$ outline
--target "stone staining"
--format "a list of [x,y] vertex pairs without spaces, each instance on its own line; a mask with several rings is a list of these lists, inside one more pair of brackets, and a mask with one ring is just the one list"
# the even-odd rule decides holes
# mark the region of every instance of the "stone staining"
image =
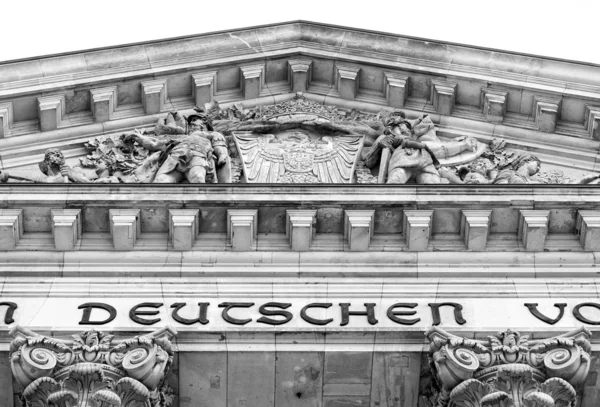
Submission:
[[24,406],[29,407],[54,405],[76,407],[94,406],[105,407],[130,406],[153,406],[168,407],[160,401],[169,393],[168,388],[164,382],[165,374],[173,363],[174,352],[170,341],[177,333],[171,328],[163,328],[151,333],[119,341],[113,341],[114,336],[107,333],[92,330],[72,336],[72,340],[63,340],[40,335],[16,325],[10,333],[13,338],[9,352],[13,377],[24,389],[22,395]]
[[576,399],[576,388],[584,382],[590,369],[591,359],[590,332],[584,327],[556,337],[532,341],[528,336],[508,330],[495,336],[488,336],[488,341],[461,338],[436,327],[432,327],[425,333],[431,345],[429,356],[436,377],[441,388],[437,398],[437,407],[461,407],[484,406],[494,407],[509,406],[572,406]]

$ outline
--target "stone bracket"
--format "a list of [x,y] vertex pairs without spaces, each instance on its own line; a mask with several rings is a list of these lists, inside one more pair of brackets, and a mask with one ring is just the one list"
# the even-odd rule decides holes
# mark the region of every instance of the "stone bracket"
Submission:
[[358,94],[359,82],[359,77],[360,67],[351,65],[341,64],[335,64],[335,82],[334,84],[340,96],[341,99],[354,100]]
[[164,110],[164,106],[167,100],[167,79],[156,79],[158,80],[141,81],[142,91],[142,104],[146,115],[159,113]]
[[404,105],[409,93],[409,76],[395,73],[384,72],[384,89],[385,97],[389,106],[397,108],[402,108]]
[[442,115],[451,115],[455,104],[456,98],[457,83],[437,80],[431,80],[430,99],[436,112]]
[[562,106],[562,98],[553,97],[547,96],[535,95],[533,102],[533,112],[536,124],[540,131],[550,133],[555,131],[556,125],[559,119]]
[[289,240],[291,250],[296,251],[307,251],[309,250],[316,231],[316,210],[286,210],[286,235]]
[[109,209],[110,227],[110,233],[113,239],[113,245],[116,250],[133,250],[138,237],[141,233],[141,213],[140,209]]
[[10,250],[15,249],[23,235],[23,209],[0,209],[0,250]]
[[249,251],[255,248],[257,236],[257,232],[258,210],[254,209],[246,210],[241,209],[239,210],[227,210],[227,241],[234,251]]
[[111,120],[117,106],[118,96],[117,86],[110,86],[110,87],[91,89],[90,92],[92,113],[96,122],[105,122]]
[[461,236],[464,240],[466,246],[468,250],[477,251],[485,251],[489,234],[491,217],[491,210],[462,210],[460,232]]
[[74,250],[82,234],[81,209],[51,209],[52,225],[52,232],[56,249],[58,250],[67,251]]
[[502,123],[503,120],[506,113],[508,96],[508,92],[494,89],[482,88],[481,91],[481,97],[483,114],[488,122],[495,123]]
[[519,214],[518,231],[518,236],[522,243],[526,251],[543,251],[548,230],[549,220],[549,210],[520,210]]
[[63,122],[66,111],[65,104],[65,93],[53,95],[38,97],[38,114],[41,131],[48,131],[55,130],[62,127]]
[[588,210],[581,210],[577,212],[576,230],[579,235],[582,248],[586,251],[600,251],[600,211]]
[[600,140],[600,106],[596,106],[586,105],[585,107],[584,124],[585,128],[589,133],[591,138],[595,140]]
[[215,91],[217,71],[210,71],[208,72],[196,73],[191,75],[192,79],[192,93],[194,102],[197,107],[203,107],[205,103],[209,103],[213,101]]
[[245,99],[254,99],[259,97],[265,82],[265,64],[259,64],[240,67],[242,93]]
[[199,209],[169,209],[169,236],[175,250],[191,250],[196,239],[199,233]]
[[403,231],[409,251],[423,251],[427,249],[432,232],[432,220],[433,210],[405,210],[403,213]]
[[347,242],[350,251],[367,251],[374,233],[374,210],[346,210],[344,213],[344,236]]
[[312,60],[297,60],[288,60],[288,65],[289,69],[288,74],[290,79],[292,92],[306,92],[310,84],[312,77]]
[[13,123],[13,102],[7,102],[5,103],[0,103],[0,138],[4,138],[10,134],[10,129]]

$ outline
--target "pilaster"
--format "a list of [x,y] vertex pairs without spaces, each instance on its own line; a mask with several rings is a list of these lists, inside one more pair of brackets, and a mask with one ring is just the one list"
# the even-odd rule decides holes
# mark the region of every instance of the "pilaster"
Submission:
[[341,99],[353,100],[356,98],[359,86],[359,77],[360,67],[346,64],[339,64],[335,63],[335,85],[339,94]]
[[286,235],[289,240],[290,246],[292,251],[309,251],[315,232],[316,218],[316,210],[286,210]]
[[456,98],[457,83],[438,80],[431,80],[430,99],[436,112],[442,115],[451,115],[455,104]]
[[23,235],[23,209],[0,209],[0,250],[11,250],[15,249]]
[[600,211],[588,210],[581,210],[577,212],[576,230],[579,235],[581,246],[586,251],[600,251]]
[[262,90],[265,80],[264,76],[265,64],[258,64],[256,65],[252,65],[244,66],[240,67],[241,75],[241,83],[244,99],[253,99],[258,98]]
[[142,104],[146,115],[159,113],[164,110],[164,106],[167,98],[167,83],[166,79],[160,79],[141,82],[142,90]]
[[402,108],[404,105],[409,93],[409,76],[398,74],[399,73],[384,72],[384,89],[385,97],[389,106],[397,108]]
[[209,103],[213,101],[216,83],[216,79],[217,71],[207,71],[209,72],[204,72],[192,74],[192,93],[195,105],[201,108],[205,103]]
[[199,209],[169,209],[169,236],[175,250],[191,250],[196,239],[199,233]]
[[65,113],[65,93],[53,95],[38,97],[38,114],[41,131],[48,131],[55,130],[62,126]]
[[289,75],[291,83],[292,92],[306,92],[310,84],[312,76],[312,60],[292,59],[294,60],[288,60],[289,71]]
[[367,251],[374,233],[374,210],[346,210],[344,213],[344,236],[347,242],[350,251]]
[[109,87],[92,89],[90,90],[91,100],[91,107],[95,122],[105,122],[111,120],[117,105],[117,86],[111,86]]
[[133,250],[138,237],[141,233],[140,209],[109,209],[110,227],[110,233],[113,239],[113,245],[116,250]]
[[0,138],[4,138],[10,134],[10,129],[13,123],[13,102],[6,102],[4,103],[0,103]]
[[600,106],[586,105],[584,115],[584,125],[589,134],[592,139],[596,140],[600,140]]
[[508,96],[508,92],[494,89],[482,88],[481,94],[483,114],[488,122],[495,123],[502,123],[503,120],[506,113]]
[[536,95],[533,102],[533,112],[536,124],[540,131],[550,133],[555,131],[556,125],[560,117],[560,113],[562,105],[562,98],[546,96]]
[[491,210],[462,210],[460,233],[468,250],[477,251],[485,251],[489,234],[489,230],[491,217]]
[[549,216],[549,210],[520,210],[519,214],[518,231],[518,237],[521,241],[525,250],[528,251],[543,251],[548,230]]
[[52,232],[56,249],[63,251],[70,251],[74,249],[82,235],[81,209],[51,209],[52,225]]
[[234,251],[249,251],[255,248],[257,236],[257,226],[258,210],[254,209],[247,210],[243,209],[235,210],[227,210],[227,241]]
[[425,251],[428,246],[432,231],[432,220],[433,210],[405,210],[403,213],[403,231],[409,251]]

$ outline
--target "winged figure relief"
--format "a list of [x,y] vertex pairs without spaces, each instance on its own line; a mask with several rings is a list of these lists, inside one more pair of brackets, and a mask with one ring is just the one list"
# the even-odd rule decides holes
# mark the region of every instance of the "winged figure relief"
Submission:
[[242,162],[245,182],[252,183],[351,183],[363,141],[363,136],[325,136],[314,138],[301,130],[293,130],[272,134],[258,134],[250,132],[237,132],[233,134]]

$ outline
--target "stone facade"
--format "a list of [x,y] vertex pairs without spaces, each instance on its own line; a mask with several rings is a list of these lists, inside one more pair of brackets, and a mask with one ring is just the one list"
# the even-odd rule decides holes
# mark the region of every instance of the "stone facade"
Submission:
[[0,406],[258,407],[263,406],[330,407],[595,406],[598,392],[598,326],[600,322],[597,270],[600,233],[599,146],[600,72],[596,66],[304,22],[297,22],[0,64]]

